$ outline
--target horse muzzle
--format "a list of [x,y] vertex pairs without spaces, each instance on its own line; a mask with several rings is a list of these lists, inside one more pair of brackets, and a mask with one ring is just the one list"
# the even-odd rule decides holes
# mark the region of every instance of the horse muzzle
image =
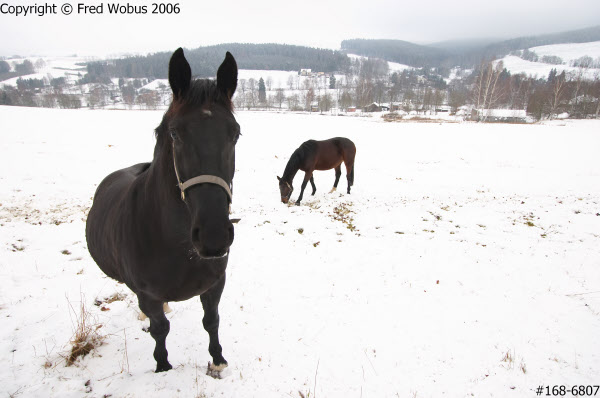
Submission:
[[204,225],[203,228],[194,228],[192,231],[192,243],[199,257],[203,259],[213,259],[226,257],[229,253],[229,249],[234,239],[234,228],[232,223],[228,220],[222,225]]

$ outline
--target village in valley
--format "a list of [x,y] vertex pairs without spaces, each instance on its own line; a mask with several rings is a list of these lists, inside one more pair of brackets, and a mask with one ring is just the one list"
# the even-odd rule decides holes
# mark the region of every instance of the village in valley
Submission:
[[[237,110],[302,112],[341,116],[383,116],[386,121],[414,120],[419,118],[458,121],[465,120],[526,123],[549,118],[582,118],[597,117],[600,105],[600,41],[590,43],[558,44],[513,51],[501,59],[482,61],[473,68],[411,66],[378,58],[334,52],[339,70],[322,71],[309,68],[300,68],[296,70],[240,69],[238,90],[233,100]],[[128,65],[123,72],[116,72],[119,63],[128,62],[129,58],[107,60],[73,56],[72,57],[6,58],[0,62],[0,104],[53,108],[124,109],[164,109],[171,100],[167,79],[133,73],[137,65]]]

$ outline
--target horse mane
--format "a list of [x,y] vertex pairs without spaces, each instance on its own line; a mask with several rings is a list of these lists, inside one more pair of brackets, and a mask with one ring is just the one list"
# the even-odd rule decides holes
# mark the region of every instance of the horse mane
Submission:
[[217,87],[217,80],[207,79],[195,79],[190,82],[190,86],[183,97],[173,100],[165,113],[159,126],[154,131],[155,137],[157,141],[154,151],[154,158],[156,159],[164,142],[164,138],[168,129],[168,122],[172,117],[186,108],[197,107],[201,107],[206,105],[215,103],[223,106],[231,112],[234,112],[233,103],[229,97]]
[[316,146],[316,141],[312,140],[308,140],[300,145],[293,153],[290,158],[285,168],[284,172],[281,179],[287,181],[289,176],[291,180],[299,169],[306,156],[315,150]]
[[174,115],[178,113],[183,109],[189,107],[201,107],[208,104],[215,103],[223,106],[231,112],[233,112],[233,103],[226,93],[218,88],[216,80],[208,79],[196,79],[191,81],[190,86],[184,96],[172,101],[162,120],[161,124],[155,129],[155,135],[158,140],[167,127],[168,120]]

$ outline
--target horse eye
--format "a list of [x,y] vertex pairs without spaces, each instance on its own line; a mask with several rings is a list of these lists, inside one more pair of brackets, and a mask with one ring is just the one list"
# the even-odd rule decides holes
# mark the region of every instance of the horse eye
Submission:
[[169,133],[172,139],[177,139],[177,133],[175,129],[171,129],[170,128]]

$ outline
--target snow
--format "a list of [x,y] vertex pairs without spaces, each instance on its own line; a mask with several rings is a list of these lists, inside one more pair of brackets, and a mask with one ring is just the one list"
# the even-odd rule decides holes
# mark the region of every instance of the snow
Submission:
[[[142,328],[135,297],[126,287],[104,276],[87,253],[84,233],[85,219],[96,186],[110,171],[151,159],[154,144],[153,131],[162,117],[162,111],[98,111],[0,107],[1,133],[0,190],[0,316],[0,351],[6,363],[0,370],[0,394],[31,397],[132,396],[163,397],[217,396],[280,397],[284,396],[359,397],[410,397],[471,396],[532,397],[538,385],[595,385],[600,373],[600,215],[600,164],[597,160],[600,120],[569,120],[530,125],[459,123],[385,123],[379,118],[355,118],[300,114],[238,111],[236,117],[243,131],[237,149],[233,217],[239,217],[227,273],[228,280],[220,306],[220,339],[229,365],[220,381],[206,375],[208,336],[201,326],[202,304],[196,299],[171,304],[171,331],[166,343],[174,370],[154,375],[153,340]],[[307,138],[323,139],[339,135],[352,139],[357,147],[355,182],[351,195],[346,195],[345,171],[336,194],[328,194],[334,178],[333,171],[315,172],[316,196],[307,191],[301,207],[280,204],[276,176],[281,174],[293,150]],[[75,319],[69,308],[82,300],[100,328],[105,343],[70,368],[63,365]],[[107,312],[92,304],[117,292],[125,294],[125,299],[105,305]],[[334,208],[351,210],[347,224],[334,218]],[[295,178],[293,200],[299,193],[302,171]]]
[[[387,61],[389,70],[390,73],[397,72],[401,72],[405,70],[410,70],[415,68],[411,66],[399,63]],[[352,59],[369,59],[369,57],[353,54],[347,54],[348,57]]]
[[[576,74],[579,70],[578,68],[569,66],[571,62],[584,56],[588,56],[595,60],[600,59],[600,41],[595,42],[559,44],[533,47],[528,50],[535,52],[540,58],[544,56],[559,56],[563,61],[563,65],[556,65],[539,62],[533,62],[524,60],[519,57],[509,55],[502,59],[505,68],[514,74],[522,73],[534,77],[546,79],[552,69],[556,69],[559,74],[563,72]],[[584,77],[588,79],[597,79],[600,74],[600,69],[594,68],[589,68],[584,72]]]
[[[27,79],[42,79],[46,77],[57,78],[64,77],[69,81],[73,81],[79,79],[79,74],[80,72],[82,77],[86,72],[86,67],[81,65],[96,59],[89,57],[67,56],[56,56],[54,57],[41,57],[44,61],[46,65],[34,74],[25,75],[1,81],[0,85],[7,85],[16,86],[16,82],[18,78]],[[34,65],[39,58],[40,57],[29,57],[27,58],[6,60],[11,66],[14,71],[14,64],[21,63],[28,58]]]
[[578,59],[584,56],[588,56],[595,60],[595,59],[600,58],[600,41],[595,42],[579,43],[558,44],[533,47],[528,50],[535,52],[539,57],[546,56],[559,56],[568,66],[572,60],[573,61]]
[[[565,65],[556,65],[539,62],[534,62],[528,61],[516,56],[509,55],[501,59],[505,68],[513,74],[523,73],[532,77],[546,79],[552,69],[556,69],[558,74],[563,72],[576,74],[579,72],[579,68]],[[589,79],[596,79],[600,74],[600,69],[589,68],[585,70],[584,76]]]

